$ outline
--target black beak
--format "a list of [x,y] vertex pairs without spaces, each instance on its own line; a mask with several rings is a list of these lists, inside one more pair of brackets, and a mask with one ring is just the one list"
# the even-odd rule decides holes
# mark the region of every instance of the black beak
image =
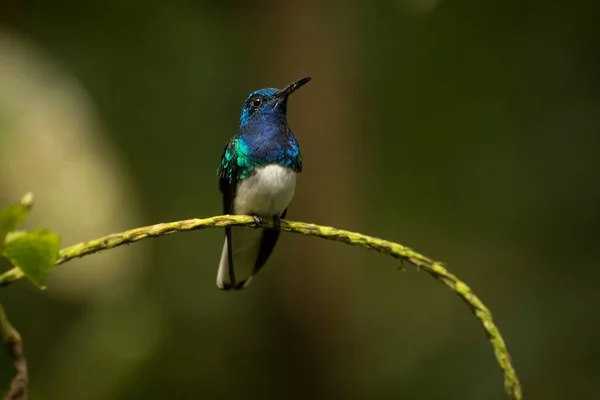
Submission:
[[288,96],[299,88],[307,83],[311,80],[311,77],[303,77],[291,83],[283,89],[279,90],[275,95],[276,97],[281,98],[284,100],[286,100]]

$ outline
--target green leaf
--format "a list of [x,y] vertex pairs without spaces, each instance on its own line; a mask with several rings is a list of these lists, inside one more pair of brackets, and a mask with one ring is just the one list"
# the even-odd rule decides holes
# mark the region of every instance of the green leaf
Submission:
[[21,200],[20,204],[9,206],[1,210],[0,211],[0,249],[2,249],[6,237],[8,233],[16,229],[27,217],[31,209],[33,202],[33,195],[29,192]]
[[12,264],[22,270],[25,276],[29,279],[37,286],[43,289],[47,278],[53,268],[58,255],[60,241],[60,237],[56,234],[46,230],[37,230],[23,233],[21,232],[10,235],[5,244],[3,255],[10,260]]
[[5,242],[8,242],[13,240],[22,235],[26,234],[28,232],[26,231],[16,230],[18,231],[12,231],[7,233],[6,235]]

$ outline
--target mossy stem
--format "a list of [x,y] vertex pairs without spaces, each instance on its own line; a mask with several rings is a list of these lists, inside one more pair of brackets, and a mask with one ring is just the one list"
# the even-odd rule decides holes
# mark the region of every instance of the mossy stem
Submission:
[[[307,223],[281,220],[279,228],[283,231],[318,237],[376,251],[410,263],[418,269],[423,270],[447,286],[466,302],[481,324],[493,348],[498,363],[504,375],[504,387],[509,397],[516,400],[522,399],[521,387],[504,341],[494,322],[490,311],[465,283],[446,269],[442,264],[416,252],[409,248],[400,244],[350,231]],[[138,241],[146,238],[162,236],[178,232],[190,231],[217,227],[236,226],[258,227],[253,217],[238,215],[224,215],[201,219],[192,219],[152,225],[109,235],[101,238],[76,244],[60,250],[56,265],[62,264],[70,260]],[[16,267],[0,275],[0,286],[4,286],[24,277],[23,273]],[[262,227],[273,227],[273,220],[262,219]]]

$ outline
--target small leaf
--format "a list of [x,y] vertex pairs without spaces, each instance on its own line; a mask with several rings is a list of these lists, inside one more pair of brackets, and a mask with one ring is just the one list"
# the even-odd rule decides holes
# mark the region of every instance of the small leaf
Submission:
[[17,238],[18,237],[27,233],[27,231],[18,230],[16,231],[12,231],[7,233],[5,238],[5,242],[9,242]]
[[12,264],[22,270],[25,276],[29,279],[37,286],[43,289],[47,278],[55,264],[58,254],[60,239],[58,235],[46,230],[37,230],[30,232],[11,234],[5,244],[3,255],[10,260]]
[[2,248],[7,234],[15,229],[25,220],[29,213],[33,204],[33,196],[31,193],[27,193],[21,200],[20,204],[9,206],[1,210],[0,211],[0,249]]

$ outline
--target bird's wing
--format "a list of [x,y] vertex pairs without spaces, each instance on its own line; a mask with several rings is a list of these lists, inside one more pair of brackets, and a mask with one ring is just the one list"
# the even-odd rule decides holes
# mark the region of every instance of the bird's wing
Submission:
[[[258,270],[256,260],[258,256],[263,236],[261,230],[257,230],[240,227],[225,227],[226,236],[217,277],[217,284],[219,288],[226,290],[240,290],[247,286],[254,274]],[[238,164],[236,142],[235,137],[224,149],[221,163],[219,167],[219,188],[222,194],[224,214],[235,214],[234,205],[235,198],[242,171]]]
[[218,171],[219,179],[219,189],[222,194],[223,200],[223,214],[233,214],[233,204],[239,176],[239,168],[237,164],[237,155],[235,149],[236,144],[234,140],[231,140],[224,149]]
[[[222,194],[223,214],[234,214],[233,208],[235,195],[239,176],[239,169],[237,163],[236,144],[234,139],[228,143],[224,149],[218,170],[219,180],[219,189]],[[236,287],[234,268],[232,257],[232,227],[225,227],[225,233],[226,237],[225,241],[217,278],[217,285],[222,289],[228,290]]]

